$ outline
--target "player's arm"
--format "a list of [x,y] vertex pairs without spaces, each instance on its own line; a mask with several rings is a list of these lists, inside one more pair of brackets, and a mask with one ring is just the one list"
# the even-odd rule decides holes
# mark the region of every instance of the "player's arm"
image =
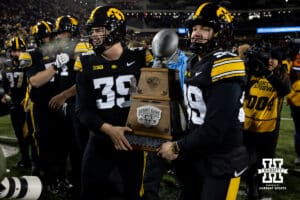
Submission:
[[55,70],[54,66],[51,66],[46,69],[37,73],[29,78],[29,83],[34,87],[38,88],[49,82],[56,73],[56,68]]
[[273,87],[277,90],[278,95],[283,97],[289,93],[291,89],[290,84],[290,82],[287,75],[285,78],[280,78],[271,72],[269,76],[267,76],[268,81],[270,82]]
[[50,81],[55,74],[56,72],[55,68],[53,65],[49,64],[47,68],[45,69],[44,63],[42,61],[42,55],[37,52],[33,52],[32,55],[33,55],[35,60],[33,62],[31,54],[30,55],[28,52],[21,54],[19,58],[21,66],[26,69],[26,71],[30,85],[36,88],[38,88]]
[[57,109],[61,107],[67,100],[68,99],[76,95],[76,88],[75,83],[74,85],[58,94],[56,96],[52,97],[50,101],[49,102],[49,107],[53,109]]

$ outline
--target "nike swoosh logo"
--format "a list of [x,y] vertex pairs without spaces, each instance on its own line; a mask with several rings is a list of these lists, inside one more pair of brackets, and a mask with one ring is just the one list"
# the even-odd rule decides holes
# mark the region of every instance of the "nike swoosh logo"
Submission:
[[127,62],[126,65],[128,67],[134,64],[136,62],[134,61],[130,62]]
[[195,75],[196,76],[200,75],[202,72],[196,72]]
[[244,169],[239,172],[235,171],[234,173],[234,177],[238,177],[242,175],[248,168],[249,167],[245,167]]

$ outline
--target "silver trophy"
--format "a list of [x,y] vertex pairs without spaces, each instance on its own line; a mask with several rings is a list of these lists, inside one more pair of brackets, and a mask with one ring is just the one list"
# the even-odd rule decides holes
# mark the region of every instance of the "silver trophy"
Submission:
[[176,59],[178,50],[179,37],[178,36],[175,32],[169,29],[164,29],[160,31],[154,36],[154,37],[152,41],[152,50],[154,57],[153,67],[166,67],[166,66],[171,60]]

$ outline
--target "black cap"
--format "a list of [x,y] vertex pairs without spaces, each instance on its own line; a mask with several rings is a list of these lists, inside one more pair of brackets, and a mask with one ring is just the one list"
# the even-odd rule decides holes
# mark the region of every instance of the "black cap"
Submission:
[[271,50],[271,56],[269,57],[277,59],[279,62],[280,64],[283,58],[283,54],[281,50],[279,49],[281,48],[275,48]]

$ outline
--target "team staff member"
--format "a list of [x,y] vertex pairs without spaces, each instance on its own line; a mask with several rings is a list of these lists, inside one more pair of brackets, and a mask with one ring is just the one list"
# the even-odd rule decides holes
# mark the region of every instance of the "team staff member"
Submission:
[[[251,165],[246,175],[247,193],[248,199],[251,200],[257,199],[260,194],[259,188],[262,179],[260,175],[258,175],[258,169],[262,168],[262,158],[274,158],[279,133],[280,123],[280,118],[284,97],[290,92],[290,86],[287,69],[282,63],[282,53],[280,49],[275,48],[271,51],[263,49],[255,55],[253,55],[254,59],[259,59],[261,64],[250,61],[253,59],[248,56],[250,58],[246,65],[248,70],[249,78],[246,91],[245,100],[243,106],[245,112],[244,135],[245,144],[250,154],[257,161],[252,165]],[[254,70],[256,68],[259,70]]]
[[140,50],[132,51],[122,45],[122,41],[125,37],[126,33],[126,22],[124,13],[115,7],[105,6],[99,6],[92,11],[87,23],[93,47],[95,53],[82,55],[76,64],[76,67],[82,70],[78,74],[76,83],[79,101],[79,106],[78,115],[81,122],[92,130],[83,158],[82,169],[82,185],[81,200],[92,199],[96,196],[99,199],[107,199],[106,193],[109,181],[108,179],[113,166],[117,166],[124,184],[124,199],[131,200],[140,199],[140,190],[142,182],[143,165],[144,159],[142,151],[133,151],[131,146],[124,135],[126,131],[132,131],[130,128],[125,126],[130,104],[130,84],[133,80],[138,81],[140,73],[140,68],[146,66],[146,62],[152,59],[151,54],[147,54],[145,50]]
[[215,200],[236,199],[239,183],[239,177],[246,168],[247,162],[247,156],[245,148],[242,145],[242,124],[239,115],[242,110],[242,104],[241,100],[245,83],[245,68],[243,62],[237,55],[227,51],[228,47],[226,44],[232,39],[232,24],[233,18],[227,9],[214,3],[203,3],[198,8],[192,17],[188,20],[189,30],[191,37],[191,44],[190,49],[195,53],[189,58],[184,83],[184,96],[188,114],[188,134],[178,141],[163,143],[158,150],[158,155],[170,160],[174,160],[178,177],[183,184],[183,199],[188,200]]

